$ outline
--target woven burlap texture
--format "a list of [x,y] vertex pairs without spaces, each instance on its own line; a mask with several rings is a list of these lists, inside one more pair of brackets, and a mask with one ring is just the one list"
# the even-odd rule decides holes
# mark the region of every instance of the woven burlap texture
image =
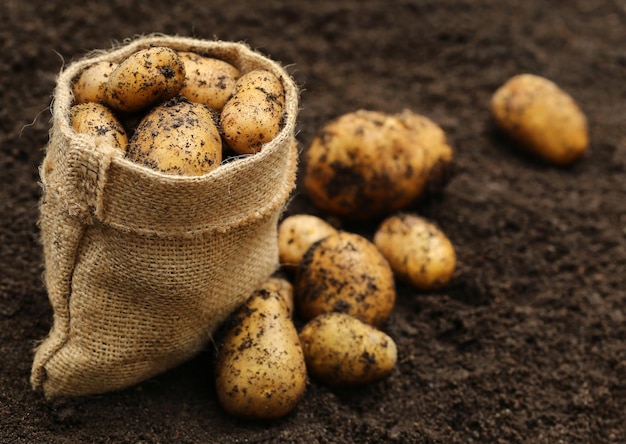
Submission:
[[[52,108],[51,133],[40,172],[43,194],[40,204],[40,231],[44,257],[45,283],[54,315],[51,331],[35,351],[31,377],[32,387],[50,397],[95,394],[127,388],[188,360],[206,346],[218,325],[260,285],[278,266],[276,223],[295,184],[297,153],[294,133],[298,106],[298,89],[282,66],[242,43],[204,40],[174,36],[152,35],[138,37],[106,51],[95,52],[67,66],[58,76]],[[205,176],[187,177],[162,174],[123,158],[123,154],[109,146],[98,145],[92,137],[76,133],[70,129],[69,112],[72,103],[71,82],[86,66],[101,60],[119,62],[136,51],[151,46],[166,46],[176,50],[192,51],[230,62],[244,73],[257,67],[268,70],[281,77],[287,98],[283,130],[257,154],[228,161]]]

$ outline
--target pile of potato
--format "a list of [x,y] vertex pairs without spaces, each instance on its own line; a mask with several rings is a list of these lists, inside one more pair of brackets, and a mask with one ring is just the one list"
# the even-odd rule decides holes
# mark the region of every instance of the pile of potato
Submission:
[[190,52],[178,51],[165,47],[152,47],[135,52],[119,64],[111,62],[97,62],[83,70],[73,82],[74,105],[69,113],[73,130],[94,136],[98,143],[103,143],[123,151],[128,159],[164,173],[193,176],[205,174],[221,165],[226,149],[234,155],[254,154],[277,135],[281,128],[285,103],[285,95],[281,81],[273,73],[263,70],[254,70],[243,74],[234,66],[222,60]]

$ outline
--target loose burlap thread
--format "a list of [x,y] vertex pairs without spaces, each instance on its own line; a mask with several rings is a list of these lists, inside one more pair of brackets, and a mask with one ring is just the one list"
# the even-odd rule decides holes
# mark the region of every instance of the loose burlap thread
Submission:
[[[31,377],[32,386],[49,397],[97,394],[126,388],[165,371],[193,357],[206,346],[217,326],[257,288],[278,266],[277,223],[285,203],[295,184],[297,153],[294,133],[298,106],[298,89],[282,66],[241,43],[157,35],[139,37],[107,51],[98,52],[72,63],[59,74],[54,94],[50,139],[40,171],[43,194],[40,204],[40,230],[45,269],[44,280],[54,315],[51,331],[35,351]],[[282,80],[286,96],[285,124],[280,133],[257,154],[227,162],[206,175],[194,177],[167,175],[131,162],[111,146],[98,144],[93,137],[76,133],[70,128],[69,111],[72,104],[71,82],[86,66],[101,60],[120,62],[134,52],[152,46],[163,46],[219,58],[233,64],[244,73],[256,68],[270,70]]]

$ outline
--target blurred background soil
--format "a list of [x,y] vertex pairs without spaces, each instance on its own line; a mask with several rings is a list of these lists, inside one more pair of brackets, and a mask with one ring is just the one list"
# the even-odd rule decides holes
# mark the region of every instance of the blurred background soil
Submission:
[[[28,2],[4,0],[0,6],[0,431],[1,443],[379,443],[583,443],[626,442],[626,99],[626,2],[622,0],[554,1],[401,1],[192,1]],[[323,122],[361,107],[393,113],[409,107],[442,125],[456,154],[456,174],[443,193],[410,209],[437,222],[455,244],[459,267],[450,286],[436,293],[420,293],[399,284],[397,306],[384,330],[398,342],[399,362],[391,377],[381,382],[356,389],[331,390],[311,380],[301,404],[286,418],[270,422],[243,421],[227,416],[216,401],[211,368],[212,348],[174,370],[122,392],[82,398],[48,401],[28,385],[33,348],[51,328],[52,312],[42,281],[42,257],[38,237],[38,169],[48,137],[51,95],[60,69],[93,49],[106,48],[137,35],[154,32],[243,42],[287,66],[302,89],[298,139],[303,151]],[[488,112],[489,96],[508,78],[523,71],[550,77],[577,100],[588,116],[592,143],[588,155],[570,168],[555,168],[519,151],[495,129]],[[298,188],[286,212],[317,212]],[[371,237],[373,224],[346,227]]]

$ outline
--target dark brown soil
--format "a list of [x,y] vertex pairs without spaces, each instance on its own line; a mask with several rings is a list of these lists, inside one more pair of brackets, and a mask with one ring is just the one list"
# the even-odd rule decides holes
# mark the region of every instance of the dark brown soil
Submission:
[[[424,442],[579,443],[626,443],[626,3],[619,0],[554,1],[315,1],[127,1],[70,3],[52,0],[44,2],[3,1],[0,7],[0,301],[0,442],[12,443],[236,443],[269,442],[302,443],[420,443]],[[422,294],[400,285],[397,305],[385,329],[399,344],[399,364],[388,380],[357,389],[331,390],[311,380],[305,397],[291,415],[273,422],[249,422],[228,417],[216,401],[209,349],[181,367],[120,393],[49,402],[28,386],[33,348],[51,328],[52,313],[42,281],[41,249],[38,240],[38,169],[49,132],[49,102],[60,67],[95,48],[109,48],[113,42],[150,31],[245,42],[286,65],[303,89],[298,138],[304,150],[321,124],[343,113],[361,108],[395,112],[407,107],[430,117],[444,127],[456,152],[456,174],[441,196],[423,202],[413,210],[438,222],[457,248],[459,263],[452,285],[439,292]],[[589,154],[570,168],[555,168],[519,151],[493,127],[488,110],[489,95],[507,78],[523,71],[550,77],[577,100],[588,116],[592,141]],[[317,212],[299,192],[290,203],[289,212]],[[372,223],[346,227],[371,236]]]

